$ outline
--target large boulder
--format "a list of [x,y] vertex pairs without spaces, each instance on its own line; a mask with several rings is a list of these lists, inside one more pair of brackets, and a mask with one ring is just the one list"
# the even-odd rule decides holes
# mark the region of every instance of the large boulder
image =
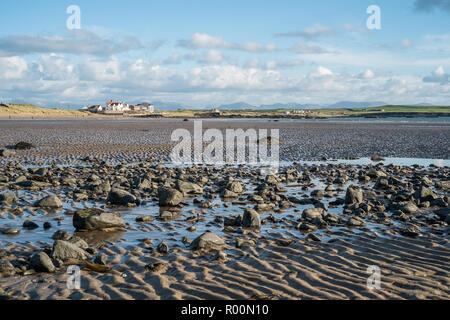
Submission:
[[138,204],[141,202],[135,196],[128,192],[122,189],[116,188],[112,188],[109,193],[108,196],[107,201],[114,205],[123,205],[125,206],[129,204]]
[[307,219],[305,220],[322,219],[323,217],[323,215],[327,212],[322,208],[308,208],[310,209],[305,209],[302,213],[302,218]]
[[15,202],[17,201],[17,199],[14,193],[10,191],[7,191],[7,192],[0,194],[0,203],[5,203],[11,205]]
[[200,185],[190,182],[183,181],[181,180],[177,180],[176,187],[177,189],[185,195],[194,194],[202,194],[203,192],[203,187],[200,186]]
[[192,241],[191,246],[190,244],[191,249],[197,250],[200,249],[208,249],[220,247],[224,245],[225,243],[223,239],[215,234],[211,232],[207,231]]
[[52,261],[48,255],[44,252],[40,252],[35,254],[34,254],[31,259],[30,264],[31,268],[38,272],[47,272],[51,273],[55,271],[55,267]]
[[352,185],[350,185],[347,189],[345,199],[345,204],[361,203],[363,200],[363,194],[362,189],[356,186]]
[[100,209],[93,208],[95,209],[84,209],[76,211],[73,217],[73,225],[77,231],[83,231],[100,230],[121,228],[125,228],[125,221],[116,214],[110,212],[106,212]]
[[260,228],[261,226],[260,215],[255,210],[251,209],[246,209],[243,216],[242,221],[242,226],[246,228]]
[[37,202],[35,205],[36,207],[47,208],[60,208],[63,206],[62,202],[57,196],[53,195],[48,195],[50,196],[45,197]]
[[175,189],[164,187],[158,189],[159,205],[163,207],[168,206],[176,206],[183,201],[183,194],[179,191]]
[[84,250],[78,247],[78,246],[67,241],[60,240],[56,240],[54,243],[52,253],[52,258],[54,259],[65,260],[70,259],[85,260],[89,258],[89,254]]

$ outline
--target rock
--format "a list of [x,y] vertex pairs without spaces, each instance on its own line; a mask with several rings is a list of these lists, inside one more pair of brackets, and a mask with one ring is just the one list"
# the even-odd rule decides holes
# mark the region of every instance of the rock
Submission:
[[261,226],[261,224],[260,215],[255,210],[246,208],[248,209],[245,209],[244,214],[242,220],[242,226],[245,228],[258,228],[258,230]]
[[0,156],[5,157],[9,157],[14,155],[17,153],[13,150],[5,149],[0,149]]
[[226,188],[227,189],[234,193],[236,193],[238,194],[243,192],[244,190],[244,184],[243,186],[242,182],[236,181],[232,181],[234,182],[229,183]]
[[60,240],[56,240],[53,246],[52,254],[52,258],[55,259],[65,260],[70,259],[85,260],[89,257],[86,251],[71,243],[66,241]]
[[0,274],[10,275],[14,275],[15,273],[15,269],[13,265],[10,262],[6,260],[0,260]]
[[27,221],[24,221],[23,226],[24,229],[31,230],[38,228],[39,228],[39,224],[38,226],[35,222],[29,220],[25,220]]
[[221,193],[221,196],[224,198],[234,198],[238,197],[238,194],[233,192],[232,191],[227,189],[223,189]]
[[157,247],[157,251],[162,254],[166,254],[169,253],[169,247],[167,243],[168,242],[162,241],[164,242],[159,243]]
[[50,222],[45,222],[43,226],[46,230],[51,228],[52,226]]
[[102,182],[98,185],[93,188],[94,193],[99,194],[105,194],[110,192],[111,190],[111,186],[109,182],[107,181],[103,181],[105,182]]
[[346,195],[345,198],[345,204],[361,203],[363,200],[363,193],[361,189],[361,188],[358,187],[353,185],[350,185],[347,189]]
[[135,218],[136,222],[145,223],[150,222],[154,220],[154,217],[149,215],[142,215]]
[[96,256],[94,260],[94,263],[100,265],[106,265],[107,263],[107,256],[104,254],[100,254]]
[[407,214],[414,214],[418,212],[419,210],[419,209],[414,203],[410,202],[409,202],[400,207],[400,209],[401,211]]
[[61,201],[57,196],[53,195],[50,195],[46,197],[37,202],[35,206],[37,207],[46,208],[61,208],[63,205]]
[[52,261],[48,255],[44,252],[40,252],[33,255],[31,259],[30,264],[31,268],[38,272],[46,272],[53,273],[56,269]]
[[182,202],[183,200],[183,194],[179,191],[175,189],[163,187],[158,189],[159,204],[161,207],[170,206],[176,206]]
[[232,216],[224,217],[224,226],[232,226],[234,227],[241,226],[243,217],[240,215],[236,216]]
[[24,142],[22,141],[18,143],[13,147],[17,150],[28,150],[36,147],[32,144],[28,142]]
[[214,257],[214,261],[215,260],[221,263],[225,262],[229,259],[227,259],[227,254],[223,251],[217,251]]
[[20,233],[20,229],[18,228],[3,228],[1,230],[0,228],[0,232],[3,234],[8,235],[16,235]]
[[323,213],[324,215],[326,211],[322,208],[308,208],[310,209],[305,209],[302,213],[302,218],[306,219],[307,220],[312,220],[317,218],[322,219],[323,217]]
[[77,236],[73,236],[67,241],[70,243],[75,245],[81,249],[86,250],[90,247],[89,246],[87,242],[81,238]]
[[432,211],[441,218],[441,220],[445,221],[450,215],[450,207],[445,208]]
[[163,262],[154,262],[156,263],[149,264],[145,266],[145,269],[146,271],[158,274],[163,273],[167,270],[169,266],[167,263]]
[[237,248],[250,247],[254,247],[256,244],[254,240],[237,239],[236,242],[236,246]]
[[365,226],[365,223],[363,219],[359,217],[350,217],[347,221],[347,225],[353,227],[360,227]]
[[108,195],[107,201],[112,204],[115,205],[121,205],[126,206],[130,204],[135,204],[139,205],[140,204],[140,200],[138,199],[133,195],[126,191],[122,189],[116,188],[112,188]]
[[73,226],[79,231],[103,230],[110,229],[121,229],[125,228],[125,221],[116,214],[104,211],[100,209],[92,208],[94,209],[84,209],[76,211],[73,217]]
[[315,190],[311,192],[311,196],[314,197],[318,198],[322,198],[324,195],[322,190]]
[[65,230],[59,230],[55,232],[52,237],[53,240],[68,240],[73,236],[70,233]]
[[192,250],[193,249],[195,250],[202,249],[209,249],[223,246],[225,243],[223,239],[215,234],[211,232],[207,231],[195,239],[193,241],[190,246]]
[[437,198],[437,195],[431,190],[423,186],[422,185],[419,189],[418,188],[414,194],[414,196],[417,200],[424,201],[430,201],[430,202]]
[[185,195],[194,194],[202,194],[203,192],[203,187],[202,187],[197,184],[190,182],[183,181],[181,180],[177,180],[176,186],[179,191]]
[[301,230],[299,231],[308,232],[315,231],[317,228],[318,227],[313,224],[302,222],[297,225],[297,229]]
[[0,195],[0,203],[5,203],[11,205],[17,201],[17,199],[14,193],[10,191],[8,191],[1,194]]
[[371,157],[371,161],[376,162],[385,161],[386,159],[380,156],[376,155],[375,155]]
[[420,229],[420,228],[412,224],[407,224],[407,225],[399,230],[400,234],[404,235],[402,236],[412,237],[416,237],[420,235],[421,234]]
[[312,233],[309,233],[306,238],[307,240],[311,240],[317,242],[321,242],[321,238],[318,236]]

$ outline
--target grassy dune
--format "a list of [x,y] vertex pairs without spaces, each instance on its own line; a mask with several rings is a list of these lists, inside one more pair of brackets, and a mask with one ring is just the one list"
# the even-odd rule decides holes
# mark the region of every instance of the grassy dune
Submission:
[[33,105],[23,104],[2,104],[0,107],[0,118],[69,118],[88,117],[92,114],[75,110],[70,110],[42,108]]

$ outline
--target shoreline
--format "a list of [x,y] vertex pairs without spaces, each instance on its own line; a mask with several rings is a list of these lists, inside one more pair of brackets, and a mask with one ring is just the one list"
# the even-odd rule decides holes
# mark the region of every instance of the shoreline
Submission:
[[[419,158],[449,158],[450,123],[301,122],[247,121],[205,121],[202,127],[223,130],[231,128],[280,129],[280,161],[291,161],[281,166],[277,174],[268,177],[252,166],[174,166],[166,163],[174,144],[169,137],[174,128],[193,129],[193,121],[146,119],[117,121],[110,119],[16,121],[0,120],[3,148],[24,140],[35,146],[0,158],[0,299],[25,300],[67,300],[200,299],[372,299],[450,299],[450,192],[450,166],[428,162],[420,166]],[[81,268],[81,289],[73,290],[66,286],[70,264]],[[370,266],[380,267],[381,288],[369,290],[367,283]],[[411,163],[400,165],[390,163],[389,155],[410,157]],[[338,162],[332,159],[354,159],[375,156],[387,157],[385,162],[351,160]],[[303,162],[299,159],[318,159],[318,163]]]

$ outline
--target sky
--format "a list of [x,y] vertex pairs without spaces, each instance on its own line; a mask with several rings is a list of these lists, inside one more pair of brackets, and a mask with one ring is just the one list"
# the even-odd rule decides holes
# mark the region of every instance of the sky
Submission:
[[[312,1],[290,0],[267,1],[241,0],[144,1],[140,0],[114,1],[17,0],[0,2],[0,102],[27,102],[43,106],[103,104],[110,99],[132,103],[162,101],[198,107],[210,107],[242,101],[255,105],[278,103],[329,104],[339,101],[381,101],[393,104],[428,103],[438,105],[450,105],[450,0],[320,0]],[[366,11],[373,4],[379,8],[379,28],[369,28],[374,22],[374,11]],[[79,21],[75,11],[67,11],[73,4],[79,8]]]

